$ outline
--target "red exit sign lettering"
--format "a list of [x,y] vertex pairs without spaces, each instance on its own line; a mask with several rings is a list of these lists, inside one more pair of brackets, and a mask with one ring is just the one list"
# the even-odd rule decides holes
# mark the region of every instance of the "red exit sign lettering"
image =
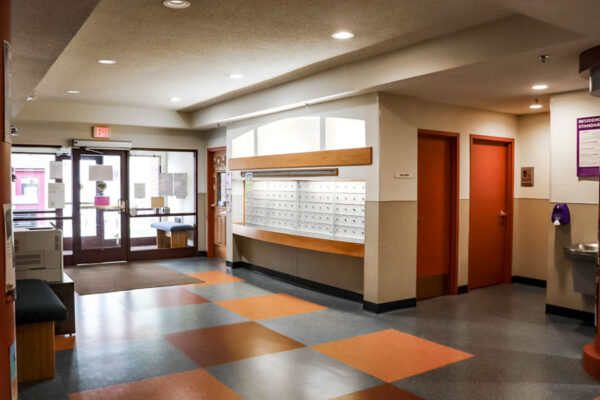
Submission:
[[110,128],[108,127],[99,127],[95,126],[94,128],[93,126],[93,138],[105,139],[110,138]]

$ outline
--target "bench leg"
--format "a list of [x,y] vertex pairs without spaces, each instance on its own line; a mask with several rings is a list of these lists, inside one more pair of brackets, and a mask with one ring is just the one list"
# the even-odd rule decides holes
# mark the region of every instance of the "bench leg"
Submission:
[[17,357],[18,383],[37,380],[54,378],[55,374],[55,359],[54,336],[54,322],[46,322],[42,323],[17,325]]
[[161,249],[162,248],[170,248],[170,239],[165,231],[157,230],[157,248]]
[[185,232],[171,232],[171,247],[174,248],[182,248],[187,247],[187,232],[183,231]]

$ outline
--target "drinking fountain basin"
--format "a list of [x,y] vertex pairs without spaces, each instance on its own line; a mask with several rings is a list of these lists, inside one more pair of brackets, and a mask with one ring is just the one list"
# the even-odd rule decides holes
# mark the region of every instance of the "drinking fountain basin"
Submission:
[[589,243],[582,242],[565,248],[564,253],[565,258],[570,260],[572,264],[573,283],[575,291],[588,295],[596,295],[596,282],[598,259],[598,243],[587,242]]

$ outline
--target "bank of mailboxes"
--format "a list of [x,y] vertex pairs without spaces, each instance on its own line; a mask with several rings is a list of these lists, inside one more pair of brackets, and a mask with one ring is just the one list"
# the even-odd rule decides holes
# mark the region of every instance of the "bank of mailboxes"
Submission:
[[245,218],[247,224],[332,236],[341,239],[346,238],[356,240],[364,240],[365,190],[365,182],[361,181],[276,181],[262,180],[253,182],[252,189],[246,191]]
[[15,260],[16,275],[17,279],[38,279],[50,282],[58,282],[62,281],[63,266],[63,240],[62,231],[57,229],[45,229],[41,230],[18,230],[14,232]]

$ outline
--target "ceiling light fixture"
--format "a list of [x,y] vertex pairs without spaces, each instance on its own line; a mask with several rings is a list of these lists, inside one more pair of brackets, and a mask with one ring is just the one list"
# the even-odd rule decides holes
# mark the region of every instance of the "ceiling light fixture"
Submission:
[[163,0],[163,5],[169,8],[174,9],[184,9],[190,7],[190,2],[186,0],[165,0],[164,2]]
[[181,99],[177,97],[171,97],[170,100],[172,102],[179,102]]
[[341,40],[345,40],[350,39],[354,37],[354,34],[350,32],[346,31],[340,31],[335,33],[331,36],[335,39]]
[[243,75],[238,73],[233,73],[229,75],[229,78],[234,79],[242,79],[243,77]]
[[112,65],[117,63],[117,61],[116,60],[108,59],[99,59],[98,58],[97,63],[105,65]]
[[67,90],[66,93],[71,94],[79,94],[80,92],[80,90]]
[[541,109],[543,105],[539,104],[539,99],[536,98],[535,101],[535,103],[530,105],[529,108],[532,109]]
[[534,90],[544,90],[548,88],[548,85],[544,84],[537,84],[530,87]]

